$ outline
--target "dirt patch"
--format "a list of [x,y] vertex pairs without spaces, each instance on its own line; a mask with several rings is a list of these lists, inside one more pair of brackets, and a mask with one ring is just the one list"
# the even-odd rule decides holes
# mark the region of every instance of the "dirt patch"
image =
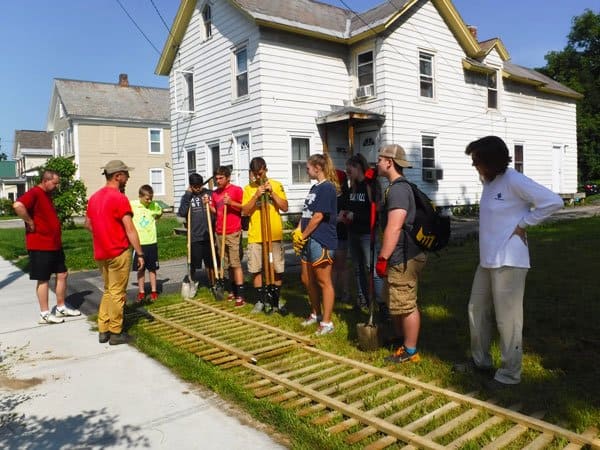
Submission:
[[0,389],[7,389],[16,390],[27,389],[40,384],[43,382],[43,379],[35,377],[28,379],[24,379],[12,378],[3,374],[0,374]]

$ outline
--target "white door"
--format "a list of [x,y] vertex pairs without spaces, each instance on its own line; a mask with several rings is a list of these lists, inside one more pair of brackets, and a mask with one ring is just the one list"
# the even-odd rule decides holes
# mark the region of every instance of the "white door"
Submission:
[[377,162],[378,138],[378,131],[369,131],[367,132],[358,132],[358,141],[357,152],[362,154],[367,160],[368,164],[373,164]]
[[562,193],[562,169],[563,165],[562,154],[562,146],[558,145],[554,145],[552,151],[552,186],[551,188],[553,192],[558,193]]
[[234,167],[232,179],[232,183],[236,184],[239,186],[244,186],[249,183],[249,179],[248,175],[249,171],[249,161],[250,143],[250,139],[248,134],[236,136],[237,158],[237,166]]

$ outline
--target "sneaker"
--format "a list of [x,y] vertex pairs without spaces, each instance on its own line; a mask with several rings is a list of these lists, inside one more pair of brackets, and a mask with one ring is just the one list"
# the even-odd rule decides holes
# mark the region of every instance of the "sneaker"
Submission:
[[255,313],[254,314],[262,312],[265,306],[263,302],[259,301],[257,301],[252,310],[251,313]]
[[139,292],[137,295],[136,302],[138,302],[139,303],[144,301],[146,296],[147,295],[143,292]]
[[319,322],[320,322],[321,318],[321,317],[312,314],[300,324],[304,327],[310,326]]
[[98,339],[101,344],[109,341],[111,334],[110,332],[99,332]]
[[129,336],[122,332],[118,334],[112,334],[111,332],[109,339],[109,345],[118,345],[125,344],[129,342]]
[[245,305],[246,303],[242,297],[236,297],[235,300],[235,307],[241,307]]
[[269,302],[265,303],[263,310],[265,314],[269,315],[273,313],[274,311],[273,307]]
[[286,316],[288,313],[288,311],[285,305],[280,303],[277,309],[276,307],[274,311],[282,316]]
[[233,293],[229,293],[227,297],[227,301],[235,301],[236,299],[235,295]]
[[150,298],[152,302],[155,302],[158,298],[158,293],[156,291],[152,291],[154,292],[151,292]]
[[412,355],[407,353],[404,346],[400,346],[393,354],[385,358],[385,362],[397,363],[412,362],[416,362],[420,361],[420,357],[417,351]]
[[39,324],[54,324],[63,323],[64,319],[48,312],[48,313],[44,314],[40,314]]
[[54,313],[56,317],[71,317],[80,316],[81,312],[77,309],[73,309],[66,306],[62,307],[64,308],[60,308],[56,307]]
[[315,333],[315,335],[320,336],[328,334],[333,333],[334,329],[334,326],[332,322],[331,322],[327,324],[323,322],[320,322],[320,324]]
[[489,380],[486,380],[483,384],[486,389],[490,391],[495,392],[509,388],[514,385],[503,383],[499,381],[494,378],[493,378]]

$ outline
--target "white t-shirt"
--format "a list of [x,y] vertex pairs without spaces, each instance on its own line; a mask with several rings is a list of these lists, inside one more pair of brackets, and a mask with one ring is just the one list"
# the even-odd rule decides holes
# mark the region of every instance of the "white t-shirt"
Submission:
[[479,229],[480,265],[485,268],[498,268],[504,266],[530,268],[529,250],[520,237],[512,233],[517,225],[524,227],[538,224],[563,206],[562,198],[550,190],[511,168],[508,168],[505,173],[497,176],[490,182],[485,182],[480,202],[480,220]]

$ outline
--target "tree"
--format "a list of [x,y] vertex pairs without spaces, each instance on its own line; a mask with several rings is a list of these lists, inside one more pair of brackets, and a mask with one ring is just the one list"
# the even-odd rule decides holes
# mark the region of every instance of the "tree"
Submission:
[[579,101],[577,112],[578,164],[580,181],[600,178],[600,119],[600,52],[600,14],[587,9],[582,15],[573,18],[571,31],[568,36],[568,43],[562,51],[549,52],[545,57],[547,62],[546,66],[537,70],[583,94],[584,98]]
[[69,158],[59,157],[53,157],[48,160],[44,166],[40,169],[40,173],[47,169],[56,171],[60,177],[60,184],[55,193],[53,200],[59,219],[64,227],[74,227],[74,217],[84,213],[87,203],[85,185],[79,180],[74,179],[78,167]]
[[8,159],[8,155],[6,153],[2,152],[0,154],[0,161],[6,161]]

